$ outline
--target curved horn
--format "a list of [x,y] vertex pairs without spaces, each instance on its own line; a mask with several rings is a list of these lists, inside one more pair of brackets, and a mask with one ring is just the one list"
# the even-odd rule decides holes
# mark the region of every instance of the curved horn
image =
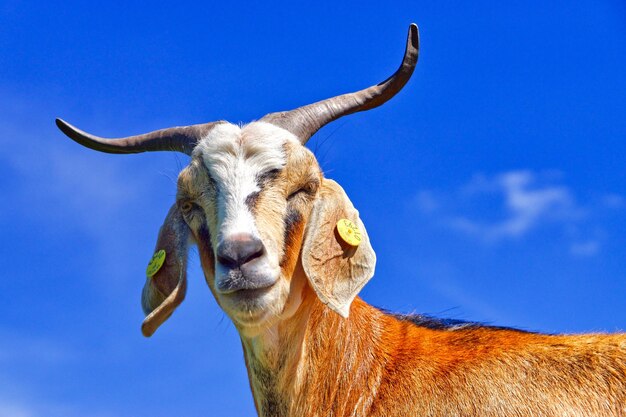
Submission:
[[218,122],[209,123],[180,127],[175,127],[159,130],[144,134],[114,139],[108,139],[95,136],[85,132],[75,127],[61,119],[56,119],[56,124],[63,133],[78,143],[86,147],[102,152],[118,154],[138,153],[150,151],[177,151],[190,155],[198,141],[210,131]]
[[264,116],[260,121],[268,122],[285,129],[297,136],[304,145],[312,135],[325,125],[345,115],[371,109],[382,105],[400,91],[412,75],[418,58],[419,44],[419,34],[417,25],[411,24],[409,28],[407,43],[403,60],[401,66],[391,77],[377,85],[359,91],[338,96],[324,100],[289,111],[273,113]]

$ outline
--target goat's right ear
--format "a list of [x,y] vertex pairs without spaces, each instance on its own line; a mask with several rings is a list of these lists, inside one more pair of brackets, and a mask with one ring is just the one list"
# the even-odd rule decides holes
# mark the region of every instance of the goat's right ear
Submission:
[[186,271],[190,231],[178,207],[175,203],[170,210],[159,232],[155,253],[161,250],[165,251],[165,259],[163,264],[153,276],[148,276],[142,292],[142,306],[146,317],[142,324],[142,333],[147,337],[151,336],[156,330],[173,312],[184,299],[186,291]]
[[[306,228],[305,237],[302,250],[302,264],[309,283],[321,301],[344,318],[348,317],[351,303],[361,289],[374,274],[376,256],[370,244],[368,235],[357,211],[353,206],[343,189],[334,181],[324,178]],[[356,247],[346,243],[338,234],[337,225],[341,219],[347,219],[354,223],[360,230],[361,241]]]

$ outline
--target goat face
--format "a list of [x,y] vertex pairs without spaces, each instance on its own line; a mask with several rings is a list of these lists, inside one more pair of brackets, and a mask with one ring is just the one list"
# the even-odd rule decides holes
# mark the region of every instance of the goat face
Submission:
[[322,179],[319,167],[313,155],[292,133],[268,123],[254,122],[241,128],[228,122],[219,124],[194,148],[191,164],[181,172],[178,179],[177,205],[198,247],[206,280],[217,301],[239,328],[247,331],[266,326],[293,309],[285,309],[292,293],[292,306],[297,304],[299,291],[289,291],[292,286],[303,285],[291,281],[297,263],[305,226]]
[[[303,289],[307,282],[322,302],[344,317],[348,315],[350,303],[373,274],[375,256],[357,212],[339,185],[323,177],[314,156],[303,145],[322,126],[345,115],[379,106],[395,95],[406,83],[412,74],[417,60],[419,40],[417,26],[411,24],[403,61],[396,73],[381,83],[357,92],[341,95],[289,111],[268,114],[258,121],[241,127],[225,122],[218,122],[165,129],[145,134],[112,140],[100,138],[82,131],[59,119],[56,124],[69,137],[88,148],[110,153],[134,153],[148,151],[181,151],[191,156],[191,162],[179,175],[177,197],[159,233],[156,249],[165,251],[164,264],[148,276],[142,295],[142,305],[147,315],[142,327],[143,333],[149,337],[172,313],[185,296],[187,251],[189,243],[197,243],[206,280],[217,301],[243,334],[251,336],[294,313],[299,305]],[[335,226],[342,217],[355,222],[362,232],[362,242],[356,247],[348,245],[339,238]]]

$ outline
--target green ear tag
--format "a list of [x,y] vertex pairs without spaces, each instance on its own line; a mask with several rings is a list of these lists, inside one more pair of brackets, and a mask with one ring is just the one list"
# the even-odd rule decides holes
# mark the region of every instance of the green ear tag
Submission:
[[158,272],[162,266],[166,257],[166,251],[162,249],[154,254],[147,267],[146,272],[147,276],[150,277],[154,276]]

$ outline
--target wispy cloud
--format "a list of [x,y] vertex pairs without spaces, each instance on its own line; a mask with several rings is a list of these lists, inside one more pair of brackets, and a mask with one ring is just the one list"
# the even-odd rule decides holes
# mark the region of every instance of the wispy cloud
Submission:
[[442,225],[487,243],[496,243],[507,240],[519,240],[544,227],[555,227],[566,236],[570,253],[577,256],[589,256],[597,254],[601,248],[601,231],[585,232],[593,211],[602,208],[621,209],[626,208],[626,199],[617,193],[604,196],[594,203],[582,204],[578,201],[573,190],[563,183],[563,176],[556,171],[539,173],[527,170],[505,172],[491,176],[476,174],[467,182],[451,192],[443,193],[430,190],[422,190],[417,193],[414,201],[418,209],[425,215],[432,216]]
[[600,250],[601,246],[599,240],[590,240],[583,242],[575,242],[570,245],[570,251],[573,255],[582,256],[592,256],[597,254]]
[[605,195],[602,200],[603,204],[608,208],[613,209],[622,209],[626,208],[626,197],[616,194],[612,194]]
[[453,318],[466,319],[466,313],[480,321],[485,319],[489,322],[510,323],[514,322],[511,317],[507,317],[503,311],[496,308],[484,295],[474,289],[470,283],[459,278],[462,274],[453,264],[448,262],[427,261],[422,263],[416,268],[420,276],[427,277],[436,277],[436,279],[428,279],[423,281],[425,285],[445,299],[451,306],[462,306],[462,311],[456,311],[462,315],[455,317],[449,311],[444,315]]
[[[0,146],[8,152],[0,152],[0,185],[7,185],[3,190],[3,202],[0,206],[0,219],[26,233],[25,239],[34,241],[38,235],[67,237],[74,236],[77,240],[84,239],[90,246],[91,256],[99,262],[94,274],[106,279],[106,288],[112,288],[110,284],[123,283],[130,265],[125,263],[141,245],[149,247],[153,242],[136,242],[134,233],[150,215],[157,217],[159,213],[152,209],[147,216],[144,210],[168,200],[173,202],[175,184],[163,191],[155,190],[155,179],[163,175],[158,165],[131,164],[128,158],[116,158],[88,151],[63,137],[56,127],[50,111],[44,103],[32,103],[7,95],[0,94],[0,112],[4,117],[0,118]],[[32,120],[32,113],[40,115]],[[161,209],[163,216],[167,209]]]
[[479,175],[463,188],[465,193],[469,198],[474,198],[486,193],[496,193],[502,196],[504,219],[497,221],[478,221],[465,216],[459,216],[450,220],[451,226],[468,233],[474,234],[488,241],[495,241],[506,238],[517,238],[525,235],[543,222],[566,222],[583,216],[583,211],[576,203],[571,192],[567,187],[560,185],[539,185],[535,174],[529,171],[513,171],[500,174],[492,178]]
[[0,339],[4,341],[0,348],[0,369],[6,364],[14,366],[20,363],[27,362],[32,365],[42,366],[67,364],[80,358],[80,353],[59,341],[54,339],[37,336],[29,336],[10,331],[4,329],[0,329]]
[[[79,223],[86,231],[99,232],[99,224],[94,219],[110,217],[122,208],[124,203],[136,198],[140,189],[137,178],[124,177],[117,161],[109,161],[105,164],[97,163],[97,157],[87,154],[80,149],[62,152],[41,139],[50,134],[49,130],[23,129],[19,131],[9,122],[2,122],[0,126],[0,135],[5,149],[20,149],[19,143],[28,144],[19,152],[7,152],[0,156],[0,160],[12,175],[13,186],[7,190],[10,194],[10,201],[21,208],[21,213],[31,213],[33,220],[41,219],[48,220],[66,215],[71,212],[75,213],[71,223]],[[38,148],[36,160],[33,156],[32,150]]]
[[30,407],[26,405],[22,404],[17,404],[13,402],[6,402],[4,403],[0,402],[0,416],[25,417],[35,417],[36,415]]
[[93,409],[86,410],[70,405],[50,404],[43,404],[35,399],[27,400],[9,399],[0,397],[0,416],[13,417],[77,417],[81,416],[104,417],[114,417],[117,415],[109,412],[98,411]]

